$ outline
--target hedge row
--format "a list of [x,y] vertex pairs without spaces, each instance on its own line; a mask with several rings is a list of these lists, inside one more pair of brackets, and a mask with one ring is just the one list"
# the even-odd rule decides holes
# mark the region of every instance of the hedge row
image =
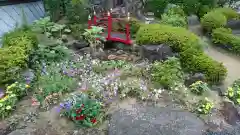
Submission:
[[232,30],[228,28],[229,29],[225,28],[218,28],[214,30],[213,29],[212,35],[212,39],[213,43],[216,43],[214,44],[221,46],[219,47],[223,47],[228,50],[234,52],[238,54],[240,54],[240,37],[232,34]]
[[171,27],[171,26],[156,24],[151,24],[149,25],[145,25],[141,27],[137,34],[136,40],[138,44],[142,45],[145,44],[157,44],[166,43],[170,45],[173,50],[180,53],[180,59],[184,68],[187,70],[194,72],[200,72],[205,74],[209,82],[216,83],[221,82],[226,77],[227,71],[225,67],[222,64],[215,61],[204,54],[201,45],[199,44],[200,39],[194,34],[190,32],[184,28]]
[[30,31],[21,30],[19,29],[20,30],[15,30],[11,32],[7,33],[3,36],[3,48],[0,48],[0,84],[5,83],[11,80],[14,80],[19,71],[23,68],[26,68],[27,66],[28,57],[31,51],[37,44],[37,39],[35,35]]
[[227,24],[227,20],[232,19],[240,18],[238,17],[238,13],[234,10],[230,8],[218,8],[216,9],[215,9],[211,11],[204,15],[201,19],[201,23],[204,29],[205,30],[210,32],[214,29],[216,28],[223,27]]

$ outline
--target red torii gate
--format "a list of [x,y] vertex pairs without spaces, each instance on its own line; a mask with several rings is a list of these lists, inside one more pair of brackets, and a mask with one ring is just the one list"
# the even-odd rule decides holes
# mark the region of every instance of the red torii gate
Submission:
[[[91,29],[91,26],[99,26],[107,29],[107,33],[103,33],[105,34],[102,36],[106,37],[107,42],[108,41],[112,41],[119,42],[123,43],[127,45],[131,45],[132,43],[131,39],[130,38],[130,27],[129,23],[126,23],[125,28],[126,26],[126,31],[124,32],[113,32],[112,29],[112,23],[115,21],[124,21],[122,20],[126,18],[113,18],[111,12],[108,12],[107,15],[105,14],[104,13],[102,18],[97,17],[95,13],[94,12],[93,20],[90,18],[89,17],[88,24],[88,29]],[[130,17],[128,12],[128,21]]]

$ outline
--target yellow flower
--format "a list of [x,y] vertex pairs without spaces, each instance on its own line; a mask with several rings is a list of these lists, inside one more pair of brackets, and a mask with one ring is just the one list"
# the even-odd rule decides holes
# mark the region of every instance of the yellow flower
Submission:
[[25,86],[26,88],[30,88],[30,87],[27,83]]
[[11,108],[11,106],[7,106],[6,109],[6,110],[10,110]]
[[2,105],[4,104],[0,103],[0,107],[4,106]]

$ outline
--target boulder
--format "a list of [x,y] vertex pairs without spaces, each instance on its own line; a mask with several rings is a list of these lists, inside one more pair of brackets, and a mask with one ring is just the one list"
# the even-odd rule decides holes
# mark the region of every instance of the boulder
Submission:
[[12,130],[11,125],[8,123],[4,121],[3,121],[1,122],[0,123],[0,135],[5,135],[9,134]]
[[227,23],[226,27],[229,28],[231,28],[233,30],[240,29],[240,20],[229,20]]
[[90,45],[86,42],[84,41],[74,40],[72,41],[67,43],[68,48],[69,47],[77,50],[82,49],[89,46]]
[[200,23],[198,16],[194,15],[189,16],[187,17],[187,21],[189,26],[197,25],[201,24]]
[[141,49],[141,57],[144,58],[145,58],[152,62],[154,61],[158,61],[165,60],[169,57],[173,57],[174,55],[173,51],[172,50],[168,45],[162,44],[160,45],[143,45]]
[[204,74],[200,73],[194,73],[196,74],[189,75],[185,81],[185,84],[188,86],[192,84],[197,81],[204,81],[202,82],[206,81],[206,78]]
[[113,114],[110,121],[108,131],[108,135],[201,135],[205,129],[204,124],[197,116],[180,108],[172,106],[162,107],[145,106],[134,104],[124,109],[120,109]]

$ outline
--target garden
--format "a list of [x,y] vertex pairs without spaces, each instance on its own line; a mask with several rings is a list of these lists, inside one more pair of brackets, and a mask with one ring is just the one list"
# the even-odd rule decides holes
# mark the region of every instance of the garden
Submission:
[[[151,24],[146,24],[135,15],[124,16],[121,22],[112,25],[114,31],[124,31],[124,23],[128,23],[130,27],[130,33],[133,44],[129,46],[119,42],[109,42],[103,35],[106,28],[99,26],[92,26],[88,30],[88,21],[95,15],[88,1],[80,0],[44,0],[44,5],[47,15],[31,24],[26,23],[5,34],[2,38],[2,47],[0,53],[0,135],[23,135],[27,134],[36,135],[70,135],[95,134],[99,135],[150,134],[183,135],[220,133],[230,126],[234,127],[240,119],[238,112],[240,101],[240,80],[236,79],[230,86],[223,86],[225,80],[228,76],[229,69],[221,62],[205,53],[206,46],[214,46],[238,54],[240,50],[240,37],[233,34],[231,29],[226,25],[229,20],[239,21],[240,16],[234,9],[227,5],[234,1],[198,0],[149,0],[144,3],[144,12],[153,12],[157,21]],[[209,42],[189,30],[188,16],[195,14],[200,21],[199,25],[203,28],[204,37],[209,39]],[[145,124],[149,124],[155,128],[144,126]],[[222,89],[216,91],[216,87]]]

